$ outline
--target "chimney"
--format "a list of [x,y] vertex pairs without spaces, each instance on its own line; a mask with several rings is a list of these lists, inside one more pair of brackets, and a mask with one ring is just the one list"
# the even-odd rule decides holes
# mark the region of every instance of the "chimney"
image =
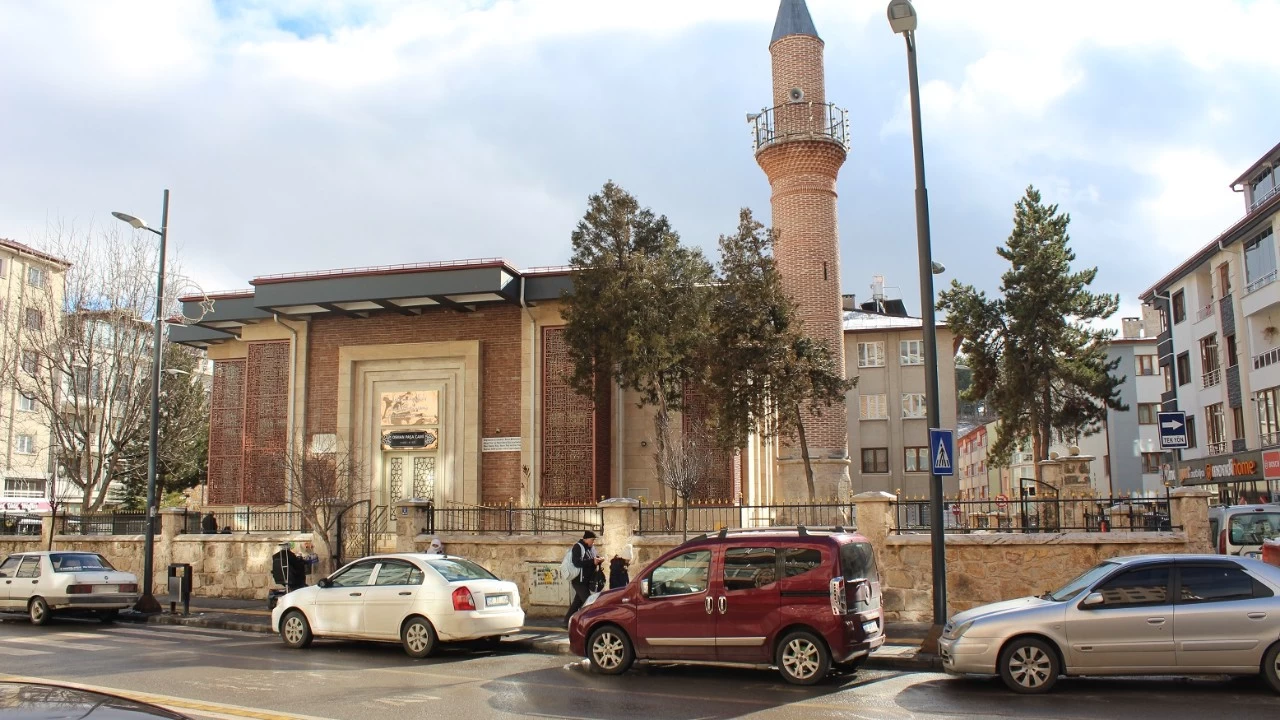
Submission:
[[1122,319],[1122,339],[1138,339],[1142,337],[1143,324],[1139,318],[1135,317],[1127,317]]

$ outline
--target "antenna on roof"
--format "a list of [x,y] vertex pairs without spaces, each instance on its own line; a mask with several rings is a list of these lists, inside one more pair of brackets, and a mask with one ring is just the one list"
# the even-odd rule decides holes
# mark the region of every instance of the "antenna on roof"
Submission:
[[805,526],[803,525],[797,525],[798,535],[803,536],[808,536],[809,534]]
[[727,537],[728,530],[727,527],[722,527],[719,531],[717,537],[723,539]]

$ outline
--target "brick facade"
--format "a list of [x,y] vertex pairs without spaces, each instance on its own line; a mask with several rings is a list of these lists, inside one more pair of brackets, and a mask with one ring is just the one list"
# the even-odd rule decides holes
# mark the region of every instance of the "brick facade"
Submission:
[[600,389],[594,401],[574,391],[567,380],[574,369],[564,340],[564,327],[546,327],[542,335],[542,432],[540,498],[544,505],[591,504],[599,497],[610,495],[611,431],[611,393],[607,382],[597,383]]
[[215,363],[210,403],[210,432],[208,452],[208,464],[207,496],[209,504],[226,505],[239,503],[242,492],[244,437],[244,390],[245,360],[226,360]]
[[282,478],[283,462],[287,448],[288,434],[289,367],[291,343],[287,341],[249,343],[245,376],[243,483],[240,502],[247,504],[279,504],[285,502],[285,484]]

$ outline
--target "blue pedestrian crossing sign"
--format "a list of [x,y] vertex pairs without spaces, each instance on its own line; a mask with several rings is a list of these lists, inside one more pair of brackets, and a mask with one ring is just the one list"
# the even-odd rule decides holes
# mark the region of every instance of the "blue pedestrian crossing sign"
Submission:
[[1157,417],[1161,449],[1185,449],[1189,447],[1189,442],[1185,412],[1179,411],[1159,412]]
[[949,476],[954,475],[954,458],[955,454],[954,435],[953,430],[932,428],[929,431],[929,448],[933,475],[941,476]]

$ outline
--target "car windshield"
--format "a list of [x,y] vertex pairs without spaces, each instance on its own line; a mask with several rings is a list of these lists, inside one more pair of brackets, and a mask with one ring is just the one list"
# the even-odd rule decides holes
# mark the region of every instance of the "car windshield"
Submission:
[[1117,567],[1117,563],[1105,562],[1090,569],[1077,577],[1059,589],[1045,595],[1044,599],[1060,602],[1070,601],[1077,596],[1084,590],[1094,584]]
[[1280,513],[1272,512],[1251,512],[1232,516],[1229,525],[1229,532],[1230,540],[1233,545],[1260,545],[1266,540],[1276,538],[1280,533]]
[[477,564],[463,559],[454,558],[429,559],[425,563],[435,570],[448,582],[455,582],[471,580],[497,580],[496,576]]
[[107,571],[112,571],[116,569],[101,555],[87,553],[56,553],[49,556],[51,564],[55,572]]

